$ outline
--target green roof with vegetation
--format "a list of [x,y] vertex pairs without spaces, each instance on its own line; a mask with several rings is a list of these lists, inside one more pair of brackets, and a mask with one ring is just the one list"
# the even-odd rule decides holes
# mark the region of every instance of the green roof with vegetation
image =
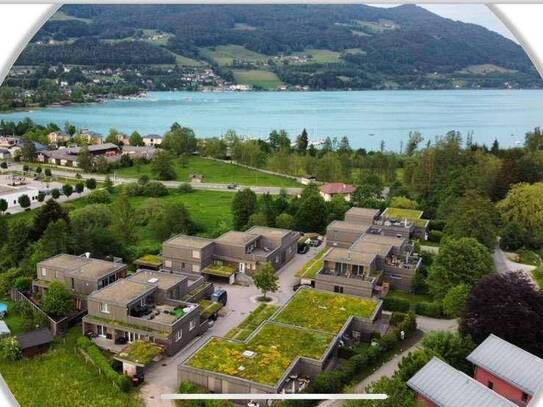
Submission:
[[296,273],[296,277],[310,279],[314,279],[316,275],[322,268],[324,264],[324,257],[329,250],[324,249],[315,256],[315,257],[306,263],[301,270]]
[[[275,385],[289,366],[298,356],[302,356],[319,360],[323,356],[334,336],[323,332],[318,332],[286,326],[271,322],[264,325],[253,338],[246,343],[222,338],[213,338],[202,347],[187,363],[191,367],[208,370],[271,385]],[[244,351],[251,351],[256,353],[252,357],[244,356]]]
[[410,220],[417,226],[421,226],[421,227],[425,226],[428,220],[422,219],[423,211],[411,209],[394,208],[388,207],[383,213],[383,217],[388,218],[393,218],[401,220],[406,219]]
[[120,351],[118,355],[117,355],[120,359],[139,364],[146,365],[152,362],[155,357],[161,353],[161,348],[156,344],[146,341],[137,341],[128,345]]
[[304,288],[298,291],[290,301],[275,318],[276,321],[291,325],[337,334],[349,318],[351,316],[362,318],[370,317],[374,312],[377,306],[377,301],[370,299],[365,299],[353,296]]
[[229,265],[225,265],[211,264],[202,270],[202,273],[205,274],[221,277],[227,277],[227,278],[234,274],[236,270],[233,266]]
[[144,266],[158,267],[162,265],[162,259],[160,256],[156,255],[147,254],[139,258],[135,261],[134,260],[134,264]]
[[201,308],[200,314],[201,318],[206,319],[220,310],[223,306],[220,302],[211,301],[211,300],[204,299],[200,301],[199,300],[200,310]]
[[236,327],[232,329],[227,333],[226,337],[233,339],[244,340],[263,322],[270,318],[279,306],[268,304],[260,304],[256,309],[252,311],[248,317],[240,324]]

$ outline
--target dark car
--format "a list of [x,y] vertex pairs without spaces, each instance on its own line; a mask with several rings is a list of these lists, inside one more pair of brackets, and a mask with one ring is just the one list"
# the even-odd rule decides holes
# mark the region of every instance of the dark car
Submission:
[[293,291],[295,291],[299,289],[301,287],[313,288],[312,287],[312,285],[299,283],[293,286]]
[[223,289],[219,288],[216,288],[214,292],[211,295],[211,300],[215,302],[218,302],[225,306],[227,302],[227,291]]

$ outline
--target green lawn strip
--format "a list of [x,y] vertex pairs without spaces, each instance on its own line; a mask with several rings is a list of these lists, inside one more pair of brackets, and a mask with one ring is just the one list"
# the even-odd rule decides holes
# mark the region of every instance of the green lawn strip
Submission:
[[200,315],[202,319],[207,319],[221,309],[223,306],[221,303],[205,299],[199,301],[200,309]]
[[[296,357],[303,356],[320,360],[334,336],[326,333],[318,333],[313,331],[284,326],[279,324],[267,323],[248,343],[244,343],[227,339],[213,338],[188,360],[188,365],[193,367],[212,371],[246,379],[270,385],[274,385],[282,376],[288,367]],[[247,350],[257,353],[252,357],[245,357],[242,353]]]
[[235,59],[238,60],[242,60],[246,62],[261,62],[266,61],[269,57],[265,55],[248,49],[242,46],[229,44],[231,45],[221,45],[211,48],[200,48],[200,53],[204,56],[213,60],[220,65],[225,66],[232,65]]
[[[191,157],[186,166],[182,166],[179,161],[174,161],[174,167],[176,174],[176,180],[182,182],[186,182],[190,181],[190,176],[196,174],[203,175],[203,182],[208,183],[234,183],[242,185],[261,186],[292,187],[301,185],[293,179],[265,173],[240,166],[200,157]],[[117,176],[125,178],[138,178],[145,175],[152,179],[154,175],[151,170],[151,164],[146,164],[142,165],[136,165],[119,169],[115,171]]]
[[329,250],[324,249],[304,265],[303,268],[296,273],[296,277],[310,279],[314,279],[317,273],[322,269],[324,262],[324,257]]
[[81,326],[76,326],[70,330],[66,337],[57,341],[48,352],[30,359],[26,358],[13,362],[0,361],[0,371],[18,402],[23,406],[35,407],[62,406],[99,406],[126,407],[142,405],[135,393],[125,394],[97,372],[99,371],[91,365],[87,365],[81,355],[76,348],[76,340],[81,334]]
[[413,305],[423,302],[433,302],[433,298],[429,295],[425,295],[406,292],[396,291],[392,290],[387,294],[387,298],[397,298],[409,301]]
[[536,266],[542,266],[543,262],[540,256],[535,252],[531,250],[525,249],[520,249],[516,252],[519,258],[516,261],[522,264],[526,264]]
[[269,90],[274,90],[283,83],[278,76],[273,72],[265,70],[259,70],[255,69],[251,70],[242,70],[236,69],[232,71],[237,83],[258,87]]
[[236,327],[231,330],[226,334],[226,338],[236,339],[241,340],[245,340],[261,323],[270,318],[272,314],[276,311],[277,307],[278,306],[266,304],[260,304],[257,308],[250,313],[249,316]]
[[337,334],[351,315],[363,318],[370,317],[376,308],[377,301],[369,299],[365,299],[353,296],[321,291],[310,289],[302,289],[292,298],[288,304],[275,318],[276,321],[291,325]]

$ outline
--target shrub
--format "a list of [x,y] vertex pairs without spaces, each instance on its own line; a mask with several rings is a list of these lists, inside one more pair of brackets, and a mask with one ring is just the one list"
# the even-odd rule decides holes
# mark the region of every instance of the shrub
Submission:
[[166,186],[159,182],[158,182],[152,181],[154,182],[149,182],[144,185],[143,190],[143,195],[149,197],[160,197],[168,195],[168,190]]
[[422,302],[415,305],[415,314],[431,317],[438,318],[442,317],[442,305],[438,302]]
[[432,230],[429,232],[429,236],[428,239],[430,242],[439,243],[443,237],[444,233],[442,231],[436,230]]
[[112,201],[111,194],[106,190],[99,189],[99,190],[92,191],[88,196],[87,199],[89,203],[94,203],[98,204],[103,203],[109,203]]
[[46,168],[44,172],[45,176],[49,177],[53,176],[52,175],[51,169],[47,168]]
[[455,317],[459,316],[461,312],[464,307],[470,292],[470,288],[463,284],[454,287],[447,293],[443,299],[442,307],[444,314],[450,317]]
[[29,290],[31,286],[32,278],[30,277],[20,276],[15,279],[14,283],[14,287],[18,290],[22,292],[28,291]]
[[55,280],[48,287],[43,303],[43,310],[49,314],[57,316],[65,316],[72,312],[74,307],[74,298],[72,292],[66,288],[64,284]]
[[44,201],[46,196],[43,192],[39,192],[37,196],[37,200],[40,202],[43,202]]
[[311,384],[312,392],[325,394],[330,393],[341,393],[343,385],[347,382],[345,373],[340,370],[335,370],[331,371],[326,371],[318,375]]
[[54,188],[51,192],[51,195],[53,199],[57,199],[59,198],[61,194],[60,195],[60,190],[58,188]]
[[9,361],[13,361],[18,360],[21,356],[21,352],[19,344],[15,337],[8,337],[0,340],[0,357],[4,360]]
[[441,220],[431,220],[429,226],[431,231],[443,231],[445,227],[446,224],[445,221]]
[[194,191],[194,190],[190,183],[185,183],[187,182],[183,183],[178,187],[178,191],[181,193],[190,193]]
[[97,184],[95,179],[94,178],[90,178],[85,181],[86,188],[90,190],[94,190],[96,188]]
[[190,394],[207,393],[207,389],[202,386],[200,386],[188,381],[182,381],[179,386],[178,391],[181,394]]
[[406,300],[401,298],[387,297],[383,299],[383,306],[385,310],[390,311],[408,312],[410,309],[410,305],[409,301]]

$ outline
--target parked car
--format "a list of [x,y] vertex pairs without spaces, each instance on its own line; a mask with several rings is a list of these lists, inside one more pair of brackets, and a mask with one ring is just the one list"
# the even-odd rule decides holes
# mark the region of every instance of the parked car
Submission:
[[211,300],[215,302],[218,302],[225,306],[227,302],[227,291],[221,288],[216,288],[214,292],[211,295]]
[[298,283],[293,286],[293,291],[297,291],[300,287],[303,287],[312,288],[312,285],[308,284],[306,284]]
[[227,187],[227,189],[232,190],[234,190],[238,188],[238,185],[236,184],[228,184]]

